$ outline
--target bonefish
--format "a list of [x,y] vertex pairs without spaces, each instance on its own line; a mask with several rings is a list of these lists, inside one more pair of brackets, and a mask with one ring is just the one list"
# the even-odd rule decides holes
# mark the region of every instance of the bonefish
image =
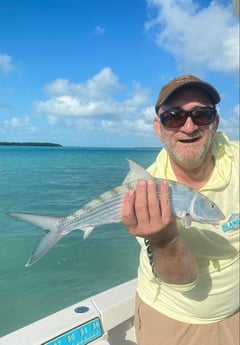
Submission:
[[[29,266],[33,264],[37,261],[57,242],[72,231],[78,229],[83,231],[83,239],[87,238],[94,228],[100,225],[112,223],[121,223],[120,209],[123,198],[127,191],[135,188],[138,181],[153,179],[158,185],[161,179],[152,177],[144,168],[132,161],[128,160],[130,170],[122,185],[116,187],[102,194],[73,213],[65,217],[47,216],[26,213],[14,212],[8,213],[9,215],[31,223],[47,231],[30,257],[26,265]],[[193,220],[202,223],[217,224],[225,218],[218,206],[205,196],[199,192],[183,184],[173,181],[167,180],[169,187],[172,209],[177,218],[181,219],[181,223],[186,227],[190,227]],[[159,191],[159,198],[161,197]]]

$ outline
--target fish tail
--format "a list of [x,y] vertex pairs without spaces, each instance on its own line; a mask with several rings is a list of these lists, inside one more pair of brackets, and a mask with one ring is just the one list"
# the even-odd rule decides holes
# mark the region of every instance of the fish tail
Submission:
[[16,212],[12,212],[7,215],[26,221],[43,229],[47,230],[47,232],[40,241],[36,248],[32,253],[26,265],[26,267],[30,266],[40,259],[52,246],[64,236],[64,233],[58,231],[57,226],[58,221],[64,217],[58,217],[44,216],[32,214],[22,213]]

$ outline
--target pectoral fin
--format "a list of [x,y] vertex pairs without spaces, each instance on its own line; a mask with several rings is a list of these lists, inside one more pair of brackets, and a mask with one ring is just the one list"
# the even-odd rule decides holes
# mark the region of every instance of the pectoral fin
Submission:
[[181,218],[181,224],[186,228],[190,228],[191,226],[192,219],[190,214],[189,213],[185,213]]
[[83,228],[82,226],[81,230],[84,231],[83,237],[84,241],[91,233],[94,229],[94,227],[92,226],[87,226],[89,227],[85,227]]

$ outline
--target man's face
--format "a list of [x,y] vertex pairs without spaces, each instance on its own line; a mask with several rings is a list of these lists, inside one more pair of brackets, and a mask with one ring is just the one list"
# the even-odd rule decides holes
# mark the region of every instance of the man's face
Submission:
[[[217,115],[215,122],[209,125],[203,126],[199,126],[193,123],[191,117],[188,117],[184,125],[179,128],[169,128],[164,126],[161,122],[159,118],[156,118],[154,122],[154,128],[157,135],[164,144],[166,149],[168,152],[171,159],[177,164],[185,168],[195,168],[199,166],[210,152],[210,148],[212,140],[218,126],[219,120],[219,116]],[[191,110],[197,107],[213,107],[211,100],[205,92],[199,88],[194,87],[190,88],[185,88],[175,93],[159,110],[159,114],[169,109],[177,107],[187,111]]]

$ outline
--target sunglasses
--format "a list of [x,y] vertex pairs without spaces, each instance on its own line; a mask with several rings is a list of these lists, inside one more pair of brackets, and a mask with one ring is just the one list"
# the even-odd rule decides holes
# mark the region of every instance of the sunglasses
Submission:
[[210,125],[211,124],[215,121],[217,112],[215,108],[209,107],[201,107],[193,110],[187,111],[186,111],[180,108],[173,108],[169,109],[158,115],[162,124],[166,127],[173,128],[178,128],[182,127],[185,123],[188,117],[191,117],[191,119],[195,125],[200,126]]

